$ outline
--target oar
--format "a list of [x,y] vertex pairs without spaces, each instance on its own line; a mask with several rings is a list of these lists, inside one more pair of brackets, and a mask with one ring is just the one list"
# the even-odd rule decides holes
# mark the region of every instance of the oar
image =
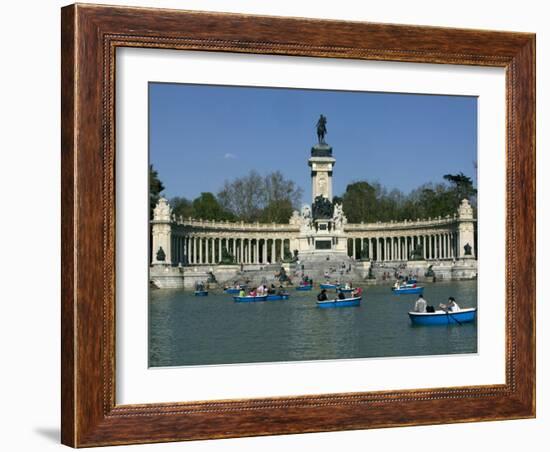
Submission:
[[446,312],[447,316],[452,318],[454,321],[460,325],[462,325],[462,323],[455,318],[454,317],[452,314],[451,315],[447,309]]

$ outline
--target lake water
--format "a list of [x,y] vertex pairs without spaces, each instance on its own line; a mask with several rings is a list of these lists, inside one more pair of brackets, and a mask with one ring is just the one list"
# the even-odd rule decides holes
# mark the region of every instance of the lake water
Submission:
[[[290,287],[290,300],[252,303],[234,303],[232,296],[219,291],[211,291],[208,297],[195,297],[193,291],[175,290],[151,290],[149,305],[149,363],[150,367],[313,360],[349,358],[388,357],[466,353],[477,353],[477,322],[439,326],[412,326],[407,313],[413,307],[416,295],[392,295],[389,286],[363,286],[363,300],[359,307],[320,309],[316,307],[316,296],[319,290],[315,288],[310,292],[300,292]],[[430,304],[436,306],[453,295],[460,307],[477,307],[477,281],[425,283],[424,297]]]

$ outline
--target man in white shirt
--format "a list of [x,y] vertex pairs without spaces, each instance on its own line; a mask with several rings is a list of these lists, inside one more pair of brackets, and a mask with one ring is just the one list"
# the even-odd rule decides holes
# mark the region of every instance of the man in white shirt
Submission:
[[414,312],[421,313],[425,313],[426,311],[427,303],[425,299],[423,298],[422,294],[420,294],[415,304],[414,311]]

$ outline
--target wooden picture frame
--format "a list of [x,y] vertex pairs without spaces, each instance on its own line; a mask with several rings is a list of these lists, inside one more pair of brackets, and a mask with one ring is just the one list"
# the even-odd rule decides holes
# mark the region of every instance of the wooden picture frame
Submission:
[[[62,381],[62,443],[76,447],[188,440],[492,420],[535,417],[535,38],[533,34],[289,18],[75,4],[62,8]],[[498,385],[352,393],[203,402],[181,402],[123,406],[115,404],[115,122],[114,90],[117,47],[137,47],[356,59],[503,67],[506,71],[506,384]]]

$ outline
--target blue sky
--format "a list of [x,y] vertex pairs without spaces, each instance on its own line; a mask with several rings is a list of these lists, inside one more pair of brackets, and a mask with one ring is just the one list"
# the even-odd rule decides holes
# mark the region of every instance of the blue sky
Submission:
[[310,178],[307,163],[311,148],[317,141],[315,125],[321,112],[328,118],[326,141],[332,146],[336,164],[334,170],[334,195],[342,195],[348,183],[360,180],[377,181],[390,189],[397,188],[406,193],[424,183],[442,181],[443,174],[462,172],[471,177],[477,185],[474,163],[477,153],[477,101],[474,97],[268,88],[149,83],[149,145],[150,159],[165,186],[165,197],[182,196],[192,199],[206,191],[217,193],[224,181],[245,175],[253,169],[262,174],[278,170],[304,189],[304,203],[311,200]]

